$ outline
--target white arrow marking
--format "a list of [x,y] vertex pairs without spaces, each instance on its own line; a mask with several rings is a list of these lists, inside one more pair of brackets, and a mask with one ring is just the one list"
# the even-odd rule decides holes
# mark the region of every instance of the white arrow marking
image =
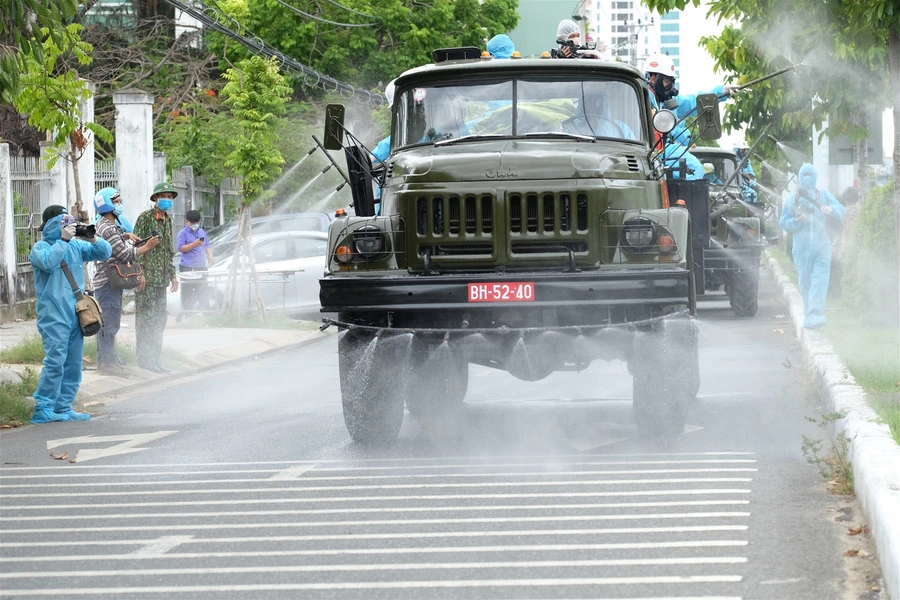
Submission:
[[132,556],[137,555],[143,558],[160,556],[188,541],[193,539],[194,535],[184,535],[180,536],[164,536],[130,553]]
[[75,461],[80,462],[111,456],[136,452],[146,450],[146,448],[138,448],[137,446],[151,442],[174,433],[176,431],[159,431],[159,432],[139,434],[100,436],[90,435],[47,441],[47,449],[51,450],[58,447],[68,445],[90,444],[116,442],[122,442],[107,448],[99,449],[88,449],[78,450]]

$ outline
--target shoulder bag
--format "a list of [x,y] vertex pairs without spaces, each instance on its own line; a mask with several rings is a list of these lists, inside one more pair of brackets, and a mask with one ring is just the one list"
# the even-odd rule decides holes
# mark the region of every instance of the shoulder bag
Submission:
[[93,336],[99,333],[103,325],[102,312],[99,304],[95,298],[91,296],[84,295],[77,284],[66,262],[62,260],[61,267],[72,289],[76,299],[75,309],[78,317],[81,330],[85,337]]
[[139,287],[142,273],[142,267],[136,260],[123,263],[117,262],[108,262],[106,266],[107,272],[108,284],[111,288],[119,290],[132,289]]

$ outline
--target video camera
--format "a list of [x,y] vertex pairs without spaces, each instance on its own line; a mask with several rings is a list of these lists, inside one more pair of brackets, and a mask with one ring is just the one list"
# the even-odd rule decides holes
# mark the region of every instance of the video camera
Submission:
[[[563,42],[559,42],[559,48],[551,51],[551,58],[581,58],[584,52],[588,50],[596,50],[596,42],[588,42],[586,45],[576,46],[573,40],[567,40]],[[567,52],[563,53],[563,48],[567,48]]]

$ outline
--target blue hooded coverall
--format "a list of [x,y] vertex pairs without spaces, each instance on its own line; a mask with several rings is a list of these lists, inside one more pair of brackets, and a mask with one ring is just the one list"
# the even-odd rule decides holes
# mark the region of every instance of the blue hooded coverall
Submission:
[[[696,99],[699,94],[687,95],[677,95],[679,105],[673,112],[679,121],[674,128],[668,135],[669,141],[664,150],[663,155],[666,169],[676,169],[668,175],[675,179],[698,180],[703,179],[705,174],[702,163],[691,153],[687,150],[691,144],[691,134],[681,119],[688,115],[696,109]],[[649,97],[654,110],[658,110],[659,106],[655,94],[648,88]],[[681,159],[685,159],[689,172],[681,175],[679,167]],[[723,86],[718,86],[711,93],[723,94]]]
[[65,260],[79,288],[84,291],[84,261],[107,260],[111,254],[111,247],[106,240],[98,239],[94,244],[76,238],[66,243],[60,237],[60,223],[65,215],[59,215],[46,222],[43,229],[43,239],[35,244],[30,254],[30,262],[33,268],[36,294],[37,327],[42,339],[45,356],[38,386],[34,394],[35,404],[32,423],[44,423],[54,421],[89,420],[89,415],[72,411],[72,405],[81,382],[84,339],[75,309],[75,295],[60,265]]
[[786,199],[779,225],[783,230],[793,233],[793,259],[798,272],[798,277],[805,308],[804,328],[814,328],[826,324],[824,312],[829,281],[832,252],[831,240],[826,227],[827,219],[843,219],[846,210],[833,195],[826,191],[816,189],[817,172],[813,165],[806,163],[800,169],[798,178],[802,192],[809,198],[814,198],[821,207],[831,207],[832,211],[827,217],[816,205],[805,198],[797,198],[798,192],[793,193]]

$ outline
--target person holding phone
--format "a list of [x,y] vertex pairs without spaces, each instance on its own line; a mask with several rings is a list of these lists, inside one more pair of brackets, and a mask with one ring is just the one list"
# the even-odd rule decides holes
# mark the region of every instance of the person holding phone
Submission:
[[[213,255],[206,237],[206,233],[201,226],[202,216],[198,210],[189,210],[186,214],[185,227],[177,234],[175,247],[181,253],[180,272],[206,272],[213,259]],[[182,310],[186,311],[201,310],[207,310],[209,306],[207,291],[207,284],[205,276],[201,275],[198,279],[189,281],[182,281],[181,292]]]
[[140,214],[135,223],[135,234],[142,240],[152,237],[157,231],[159,239],[158,245],[139,258],[144,275],[145,283],[135,294],[136,316],[136,350],[138,366],[144,369],[159,373],[171,372],[161,362],[163,336],[167,323],[166,294],[167,286],[173,293],[178,291],[178,282],[173,264],[174,246],[172,220],[168,213],[173,208],[173,201],[177,196],[177,191],[170,182],[161,182],[155,186],[150,198],[154,206]]
[[121,320],[123,290],[114,288],[108,284],[108,268],[109,264],[136,262],[140,256],[154,249],[159,243],[159,236],[153,237],[141,244],[139,238],[132,233],[124,232],[115,209],[114,201],[119,195],[113,188],[104,188],[97,193],[94,199],[95,209],[100,218],[97,222],[97,235],[110,243],[112,255],[107,261],[97,261],[93,282],[94,293],[103,313],[103,325],[98,337],[98,370],[102,375],[126,376],[125,363],[118,355],[115,346],[115,337],[120,328]]

